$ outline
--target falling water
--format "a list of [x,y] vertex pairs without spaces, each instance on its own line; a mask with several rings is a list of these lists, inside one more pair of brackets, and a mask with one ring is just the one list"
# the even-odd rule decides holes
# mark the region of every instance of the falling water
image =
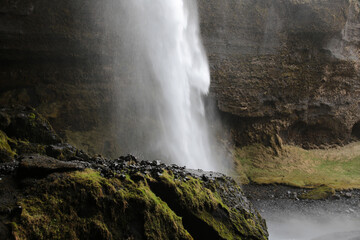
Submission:
[[139,86],[136,97],[143,97],[143,117],[152,116],[160,127],[150,140],[157,143],[152,145],[162,156],[178,164],[185,165],[189,168],[200,168],[208,170],[218,170],[210,145],[210,136],[205,115],[203,98],[208,92],[210,81],[209,68],[206,55],[201,40],[200,35],[196,0],[128,0],[122,1],[123,9],[126,9],[126,41],[124,48],[132,48],[136,75],[134,82]]

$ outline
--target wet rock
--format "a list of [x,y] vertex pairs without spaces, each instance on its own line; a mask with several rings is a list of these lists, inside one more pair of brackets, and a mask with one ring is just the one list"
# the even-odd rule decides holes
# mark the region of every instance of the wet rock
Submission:
[[33,143],[44,144],[52,144],[61,143],[62,140],[58,136],[53,129],[47,120],[44,118],[36,111],[33,108],[20,106],[9,108],[1,108],[0,112],[3,116],[7,116],[6,118],[7,124],[0,124],[2,126],[3,126],[0,130],[4,131],[9,137],[15,137],[19,139],[27,140]]
[[50,157],[39,155],[26,155],[20,157],[20,163],[18,169],[18,177],[22,178],[31,176],[32,177],[42,177],[51,173],[58,172],[66,172],[79,170],[83,170],[84,168],[82,165],[75,163],[60,161],[56,159]]
[[336,200],[342,199],[341,198],[339,194],[338,194],[336,194],[331,197]]
[[14,162],[0,163],[0,174],[3,175],[10,175],[14,173],[18,167],[18,162],[16,161],[12,161]]
[[348,192],[344,194],[344,197],[348,198],[352,198],[352,194],[349,192]]
[[156,160],[152,161],[152,166],[160,166],[161,162],[160,160]]
[[[159,233],[162,239],[223,239],[230,238],[235,239],[239,236],[244,239],[267,239],[267,231],[265,222],[244,196],[239,186],[230,178],[218,173],[187,169],[174,164],[166,165],[159,160],[151,161],[139,160],[131,155],[123,156],[116,159],[111,159],[98,155],[92,157],[68,144],[58,143],[41,144],[23,141],[14,143],[18,151],[22,145],[23,152],[37,152],[42,154],[21,154],[10,162],[0,163],[0,177],[6,179],[5,185],[1,180],[0,189],[0,224],[11,221],[19,225],[8,232],[22,238],[41,235],[43,239],[73,239],[75,235],[90,239],[96,235],[96,239],[110,239],[112,234],[120,239],[159,239]],[[65,232],[57,230],[65,228],[70,229],[74,236],[67,236]],[[55,226],[43,231],[44,224]],[[106,228],[112,224],[116,224],[116,228]],[[33,221],[40,216],[42,221]],[[89,224],[84,225],[84,217]],[[101,220],[96,216],[104,216]],[[20,117],[25,117],[21,111]]]

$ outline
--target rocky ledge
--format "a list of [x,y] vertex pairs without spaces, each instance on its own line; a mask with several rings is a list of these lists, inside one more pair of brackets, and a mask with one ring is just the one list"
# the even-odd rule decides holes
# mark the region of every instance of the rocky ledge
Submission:
[[219,239],[267,239],[268,235],[265,222],[249,201],[245,198],[241,189],[231,178],[219,173],[191,170],[175,165],[165,165],[158,160],[150,161],[140,160],[130,155],[111,160],[98,155],[93,157],[82,151],[62,142],[45,119],[32,108],[17,107],[0,109],[0,228],[0,239]]

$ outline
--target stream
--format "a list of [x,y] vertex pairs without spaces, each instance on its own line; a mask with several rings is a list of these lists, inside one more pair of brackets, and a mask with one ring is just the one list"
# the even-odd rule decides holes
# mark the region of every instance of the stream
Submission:
[[336,193],[336,197],[324,200],[300,200],[295,196],[299,196],[303,189],[288,187],[289,186],[273,185],[263,186],[257,185],[243,186],[243,188],[248,197],[266,220],[270,237],[269,240],[360,240],[360,191],[356,190]]

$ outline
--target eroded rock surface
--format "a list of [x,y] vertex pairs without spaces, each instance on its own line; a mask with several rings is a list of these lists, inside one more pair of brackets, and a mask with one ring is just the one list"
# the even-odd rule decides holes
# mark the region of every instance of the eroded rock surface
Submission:
[[211,92],[217,103],[218,107],[230,124],[237,143],[242,145],[254,142],[262,142],[270,145],[276,135],[280,136],[286,143],[294,143],[307,147],[345,143],[358,134],[358,128],[353,128],[360,119],[359,99],[360,75],[359,67],[360,19],[359,2],[350,0],[320,1],[275,0],[267,1],[239,0],[211,1],[199,0],[199,7],[203,38],[209,54],[212,71],[212,81]]

